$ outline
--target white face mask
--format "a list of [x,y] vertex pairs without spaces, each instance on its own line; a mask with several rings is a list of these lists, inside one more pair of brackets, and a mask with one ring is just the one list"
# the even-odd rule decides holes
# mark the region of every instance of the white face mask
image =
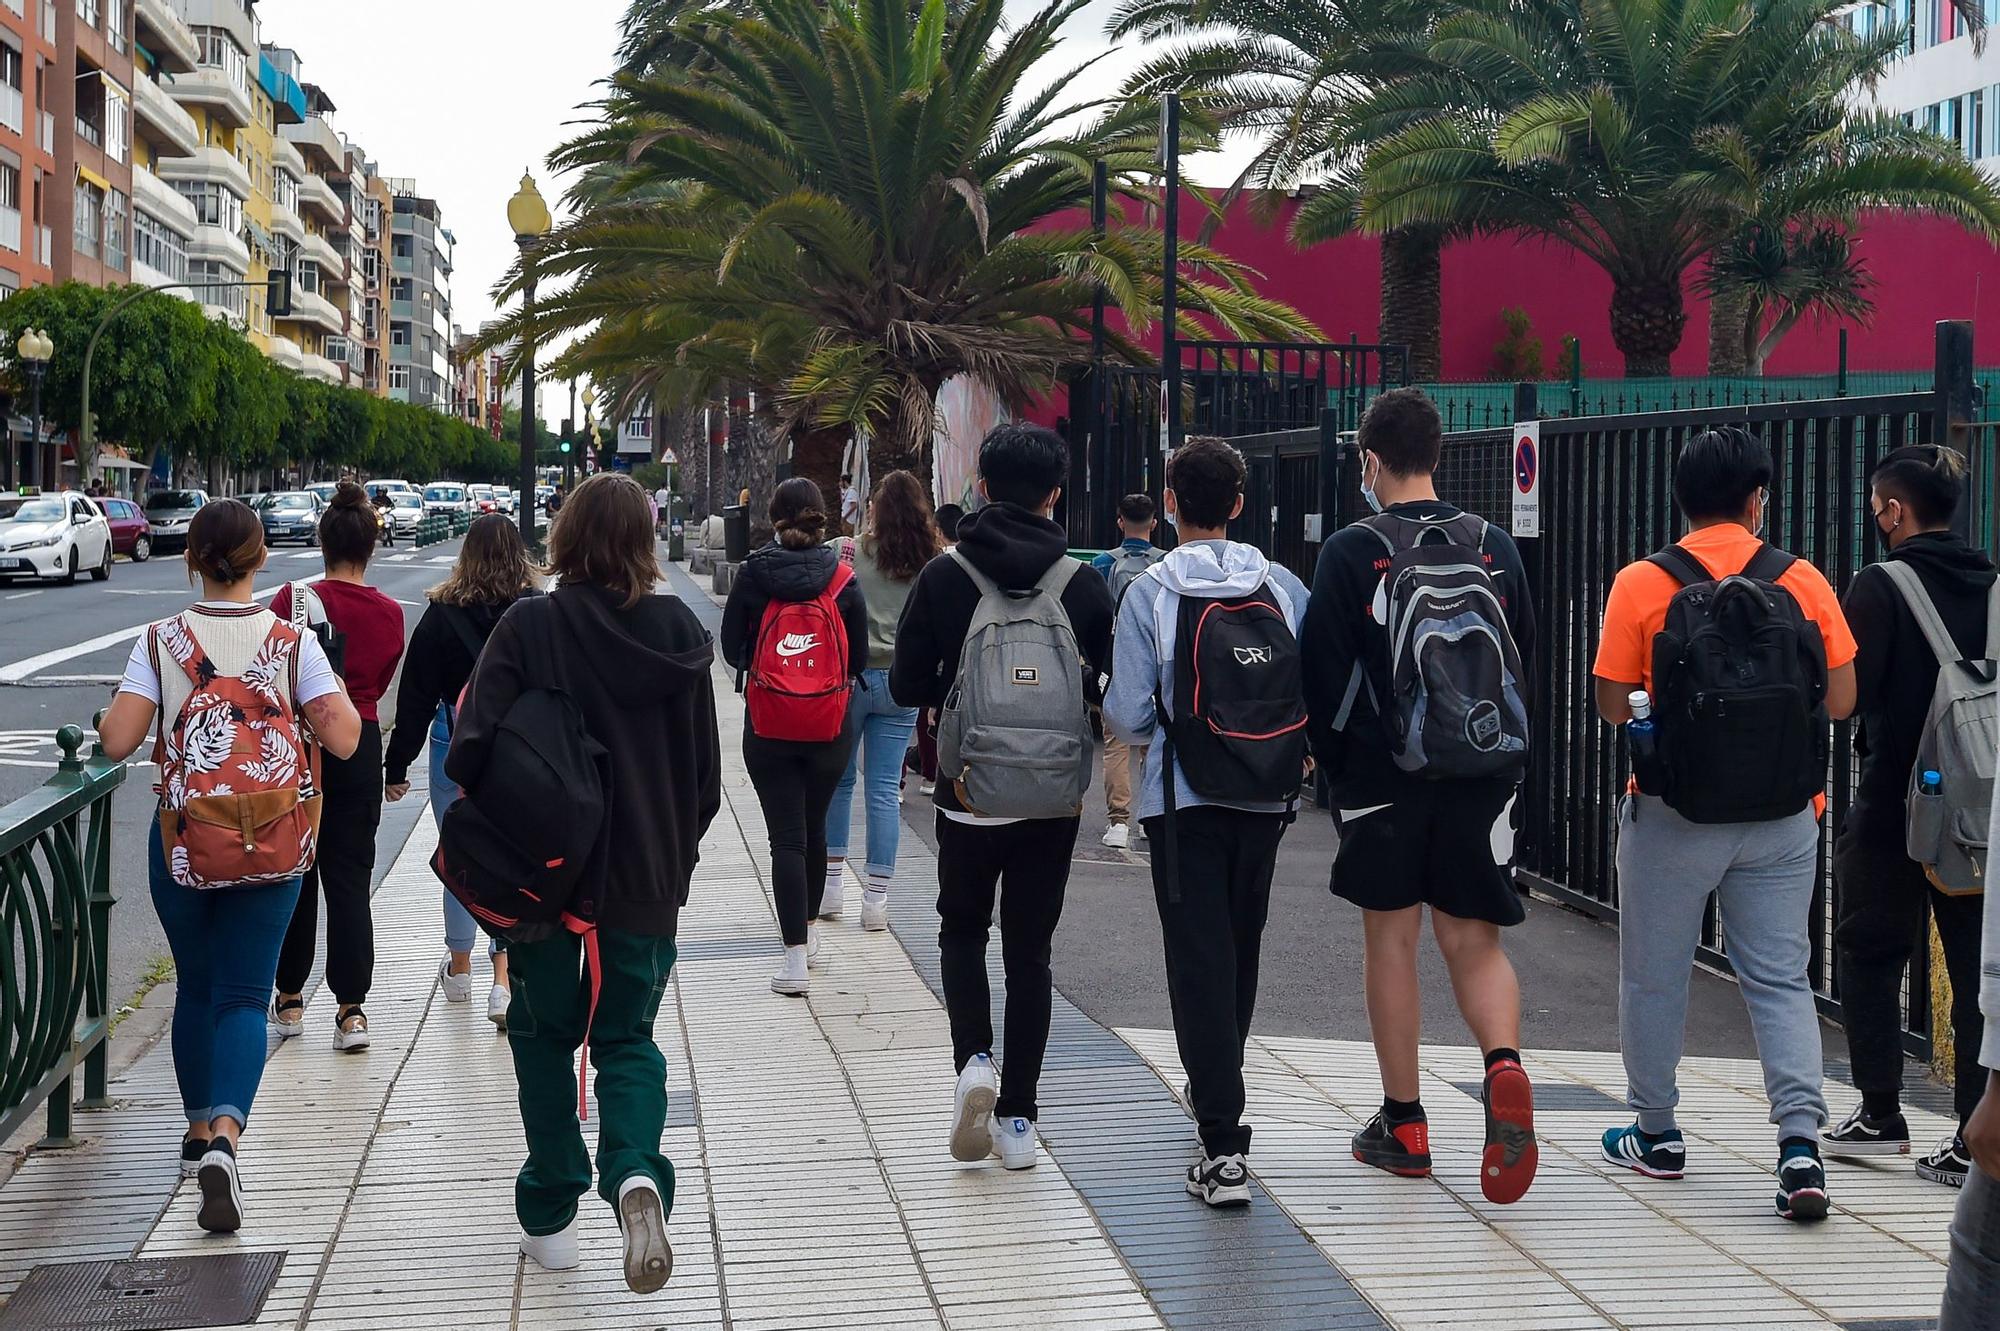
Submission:
[[1364,502],[1372,512],[1379,514],[1384,511],[1384,507],[1376,494],[1373,486],[1368,479],[1367,470],[1368,461],[1372,455],[1364,452],[1360,485],[1360,493]]
[[1771,495],[1768,487],[1760,490],[1759,518],[1753,535],[1762,538],[1768,525],[1768,512]]

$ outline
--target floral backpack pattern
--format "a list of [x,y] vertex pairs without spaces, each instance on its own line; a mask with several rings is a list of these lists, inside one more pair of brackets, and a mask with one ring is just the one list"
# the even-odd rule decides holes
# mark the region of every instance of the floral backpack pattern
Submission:
[[156,668],[169,658],[187,675],[193,689],[169,728],[163,715],[156,745],[160,830],[171,876],[184,887],[205,888],[273,883],[300,876],[314,862],[320,813],[319,756],[293,709],[300,632],[286,623],[274,622],[253,660],[238,677],[221,675],[180,616],[156,624],[151,631],[151,652]]

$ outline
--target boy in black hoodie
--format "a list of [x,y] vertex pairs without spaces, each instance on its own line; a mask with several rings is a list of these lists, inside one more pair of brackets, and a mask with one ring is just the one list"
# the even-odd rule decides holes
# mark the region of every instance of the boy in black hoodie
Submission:
[[[977,1161],[997,1152],[1008,1169],[1028,1168],[1036,1162],[1035,1096],[1048,1036],[1052,1008],[1051,939],[1061,912],[1079,818],[1013,820],[982,817],[966,812],[951,781],[936,782],[941,973],[959,1075],[952,1142],[954,1158]],[[1012,424],[994,428],[980,445],[978,486],[987,506],[963,518],[956,550],[1003,590],[1032,589],[1057,560],[1068,558],[1066,533],[1049,518],[1066,477],[1068,450],[1062,438],[1039,426]],[[958,673],[962,648],[981,594],[968,574],[949,556],[940,556],[921,571],[901,616],[890,675],[890,694],[901,707],[942,708]],[[1101,701],[1098,679],[1110,668],[1114,604],[1103,578],[1070,577],[1060,599],[1082,654],[1085,693],[1092,702]],[[1004,889],[1001,930],[1006,986],[1007,1057],[1003,1073],[995,1076],[986,951],[996,897]]]
[[[1983,1029],[1978,1003],[1983,898],[1938,892],[1905,850],[1906,806],[1911,777],[1939,669],[1936,654],[1883,563],[1863,568],[1849,587],[1842,607],[1859,646],[1856,748],[1861,764],[1854,798],[1836,841],[1833,865],[1840,906],[1836,934],[1843,1016],[1860,1104],[1839,1126],[1821,1130],[1827,1155],[1838,1156],[1907,1155],[1912,1142],[1900,1105],[1903,1064],[1900,1012],[1904,970],[1925,939],[1926,905],[1942,942],[1952,987],[1958,1132],[1916,1163],[1918,1175],[1953,1186],[1963,1185],[1970,1161],[1961,1135],[1986,1080],[1978,1061]],[[1992,655],[1988,610],[1996,575],[1994,564],[1950,529],[1964,486],[1965,460],[1950,448],[1920,444],[1891,451],[1871,472],[1870,524],[1888,550],[1885,560],[1913,567],[1964,660],[1979,661]]]

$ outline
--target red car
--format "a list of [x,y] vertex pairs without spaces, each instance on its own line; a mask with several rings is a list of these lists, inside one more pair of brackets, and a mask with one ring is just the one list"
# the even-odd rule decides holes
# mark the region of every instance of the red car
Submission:
[[147,517],[140,505],[130,500],[113,497],[103,497],[94,501],[105,514],[110,527],[114,554],[129,556],[134,562],[144,562],[150,557],[152,545]]

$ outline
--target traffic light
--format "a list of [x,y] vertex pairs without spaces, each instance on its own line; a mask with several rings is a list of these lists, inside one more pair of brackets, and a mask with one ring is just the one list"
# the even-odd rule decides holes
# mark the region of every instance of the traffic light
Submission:
[[86,445],[95,441],[97,432],[97,413],[93,410],[86,410],[81,421],[81,439]]
[[563,454],[568,454],[571,450],[571,445],[569,441],[565,439],[559,443],[559,451]]
[[272,317],[286,317],[292,313],[293,274],[288,269],[272,270],[268,278],[267,309]]

